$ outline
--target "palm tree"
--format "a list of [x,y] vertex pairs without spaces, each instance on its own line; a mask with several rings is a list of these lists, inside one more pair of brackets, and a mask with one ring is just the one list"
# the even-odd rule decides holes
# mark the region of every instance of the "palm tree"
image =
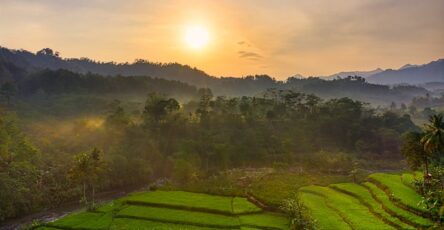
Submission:
[[434,115],[430,117],[428,124],[425,124],[424,131],[424,135],[421,139],[421,144],[423,145],[426,155],[424,155],[425,171],[425,179],[429,178],[429,158],[434,155],[438,153],[443,149],[444,145],[444,119],[442,114],[437,114],[439,115]]

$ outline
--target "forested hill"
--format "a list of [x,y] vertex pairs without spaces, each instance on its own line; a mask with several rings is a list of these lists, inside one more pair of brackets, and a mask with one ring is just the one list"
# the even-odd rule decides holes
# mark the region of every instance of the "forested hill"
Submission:
[[[43,49],[35,54],[24,50],[12,50],[5,48],[0,48],[0,83],[8,81],[16,82],[21,85],[27,85],[22,92],[28,95],[36,92],[35,85],[37,81],[41,90],[47,89],[52,92],[62,93],[66,90],[73,92],[69,82],[73,81],[83,83],[76,86],[75,92],[81,92],[79,88],[84,87],[83,91],[88,91],[89,84],[97,85],[97,78],[104,84],[120,84],[128,86],[136,84],[136,92],[142,93],[142,88],[149,92],[153,90],[170,95],[181,96],[172,93],[172,89],[181,88],[185,90],[186,86],[179,86],[178,82],[186,83],[196,88],[210,88],[215,95],[221,95],[233,97],[238,96],[254,96],[261,95],[269,89],[290,90],[316,94],[326,99],[333,98],[348,97],[377,105],[388,105],[392,102],[401,103],[409,103],[414,97],[424,96],[429,93],[426,89],[415,86],[388,86],[368,83],[364,78],[355,76],[330,80],[326,80],[319,78],[289,78],[285,81],[279,81],[267,75],[246,76],[241,78],[231,77],[224,77],[218,78],[210,76],[198,69],[176,63],[166,64],[152,63],[140,60],[131,64],[127,63],[120,64],[111,62],[107,63],[93,61],[89,59],[62,59],[58,53],[50,49]],[[120,87],[113,87],[105,89],[101,88],[98,92],[106,91],[110,93],[114,89],[113,93],[120,92]],[[132,78],[124,79],[130,76],[142,76],[146,78],[141,85],[137,85],[138,80]],[[64,69],[81,75],[74,76],[68,72],[58,71],[60,69]],[[118,77],[118,80],[104,80],[108,76]],[[63,75],[65,79],[58,79],[56,75]],[[39,80],[31,80],[35,77],[39,77]],[[46,77],[41,74],[52,75]],[[35,86],[29,88],[30,84]]]
[[[25,50],[11,50],[0,46],[0,62],[4,65],[11,65],[24,69],[29,72],[33,72],[37,70],[48,69],[54,70],[63,69],[85,74],[89,72],[106,76],[115,76],[119,75],[126,76],[149,76],[155,78],[160,78],[168,80],[176,80],[202,87],[207,86],[216,79],[198,69],[176,63],[169,63],[165,64],[149,62],[144,60],[137,60],[132,63],[98,62],[87,58],[74,59],[65,59],[60,57],[59,53],[48,48],[43,49],[35,54]],[[5,72],[11,72],[4,70],[7,68],[0,67],[0,73]]]

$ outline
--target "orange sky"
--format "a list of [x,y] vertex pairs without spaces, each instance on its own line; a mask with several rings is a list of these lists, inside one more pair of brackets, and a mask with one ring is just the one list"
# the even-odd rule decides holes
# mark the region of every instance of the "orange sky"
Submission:
[[[204,1],[164,0],[160,1],[136,0],[38,0],[0,0],[0,45],[10,48],[34,51],[47,47],[59,51],[63,57],[86,57],[103,61],[130,62],[137,58],[158,62],[177,62],[197,67],[214,76],[241,76],[264,73],[280,79],[296,74],[311,75],[329,75],[339,71],[368,70],[378,68],[398,68],[407,63],[420,64],[444,57],[444,0],[277,0],[273,1],[257,0],[224,0]],[[209,43],[200,50],[192,49],[184,42],[185,28],[197,25],[208,29]]]

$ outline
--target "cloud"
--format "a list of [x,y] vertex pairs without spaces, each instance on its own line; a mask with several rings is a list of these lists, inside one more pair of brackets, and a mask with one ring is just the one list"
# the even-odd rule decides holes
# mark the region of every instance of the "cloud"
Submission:
[[249,51],[238,51],[239,56],[240,58],[244,58],[250,60],[258,60],[263,58],[263,56],[257,53]]

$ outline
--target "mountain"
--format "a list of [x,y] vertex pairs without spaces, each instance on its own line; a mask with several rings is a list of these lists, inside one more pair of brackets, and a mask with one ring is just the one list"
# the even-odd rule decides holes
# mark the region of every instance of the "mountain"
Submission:
[[48,48],[43,49],[37,53],[33,53],[23,50],[14,50],[0,47],[0,76],[7,75],[9,79],[13,77],[9,69],[14,68],[20,68],[26,70],[29,74],[38,70],[48,69],[53,70],[64,69],[83,74],[90,73],[99,74],[105,76],[149,76],[155,78],[160,78],[168,80],[175,80],[202,87],[211,84],[216,78],[210,76],[202,71],[187,65],[183,65],[176,63],[155,63],[142,60],[137,60],[132,63],[98,62],[87,58],[73,59],[60,58],[58,53]]
[[399,69],[402,70],[400,69],[405,69],[414,67],[418,67],[418,65],[407,64],[403,66]]
[[371,83],[380,84],[392,85],[393,84],[410,84],[414,85],[423,84],[430,82],[444,82],[444,59],[439,59],[439,60],[431,62],[427,64],[415,66],[416,65],[411,65],[405,66],[397,70],[389,69],[372,75],[367,77],[367,81]]
[[345,78],[349,76],[359,76],[365,78],[366,78],[369,76],[382,72],[383,70],[379,68],[377,68],[377,69],[369,71],[357,71],[341,72],[334,74],[322,78],[329,80],[330,80],[338,78]]

